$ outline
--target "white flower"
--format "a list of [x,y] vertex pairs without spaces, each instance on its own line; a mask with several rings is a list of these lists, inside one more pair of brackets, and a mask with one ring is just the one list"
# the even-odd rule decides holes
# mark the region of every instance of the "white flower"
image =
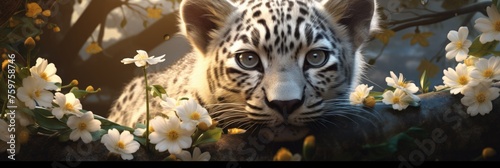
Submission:
[[470,73],[471,78],[477,79],[478,83],[481,80],[500,80],[500,57],[494,56],[493,56],[488,59],[482,58],[481,58],[477,61],[475,65],[475,69]]
[[153,65],[166,60],[162,58],[166,55],[165,54],[157,57],[153,56],[149,57],[146,51],[142,50],[136,50],[136,51],[138,54],[133,57],[135,58],[125,58],[120,61],[124,64],[136,63],[134,64],[138,67],[142,67],[148,65]]
[[36,63],[36,65],[30,68],[30,72],[32,76],[39,77],[47,81],[46,85],[43,87],[47,90],[55,90],[59,91],[60,89],[59,87],[54,84],[57,83],[62,83],[62,82],[61,78],[57,75],[56,74],[57,70],[54,64],[52,63],[48,64],[48,60],[41,58],[37,58]]
[[393,71],[390,71],[390,73],[391,77],[386,77],[386,79],[387,85],[392,87],[397,88],[409,93],[415,93],[419,90],[414,83],[405,81],[402,73],[399,74],[399,78],[395,75]]
[[461,100],[461,103],[466,106],[468,106],[467,111],[467,113],[471,115],[471,116],[475,116],[478,114],[484,115],[489,113],[492,109],[492,105],[491,101],[495,99],[499,96],[500,89],[495,87],[490,87],[491,83],[489,82],[483,82],[474,87],[468,88],[464,90],[464,96]]
[[475,85],[477,84],[471,81],[473,80],[469,75],[471,70],[464,64],[460,63],[456,66],[455,70],[451,68],[448,68],[448,70],[443,70],[444,75],[442,78],[443,82],[446,86],[451,88],[450,93],[454,94],[463,93],[464,88],[470,87]]
[[487,7],[486,10],[487,13],[489,18],[478,18],[475,22],[475,23],[474,27],[483,33],[480,36],[479,41],[484,44],[485,43],[490,42],[495,40],[500,41],[500,15],[495,4],[491,4],[493,5]]
[[360,84],[362,85],[358,85],[355,89],[353,93],[352,91],[349,98],[350,102],[350,104],[355,105],[362,105],[364,100],[369,94],[370,92],[373,88],[373,86],[368,87],[368,85],[364,84]]
[[67,121],[67,126],[73,130],[70,134],[70,139],[74,141],[76,141],[81,138],[84,143],[88,143],[92,141],[92,137],[90,133],[90,132],[94,132],[99,130],[101,127],[101,122],[98,120],[94,119],[94,114],[90,111],[89,111],[85,113],[80,117],[76,116],[70,116]]
[[465,60],[468,55],[470,45],[471,46],[472,42],[469,40],[467,38],[469,32],[467,27],[463,26],[459,28],[458,32],[454,30],[452,30],[448,33],[447,38],[451,41],[450,43],[446,45],[445,50],[447,51],[446,56],[447,59],[452,59],[454,56],[457,62]]
[[169,154],[176,154],[180,153],[182,149],[185,149],[191,147],[192,141],[191,135],[193,134],[195,130],[187,130],[180,127],[180,121],[178,118],[174,117],[167,119],[160,117],[160,119],[154,120],[150,123],[155,131],[149,135],[150,142],[157,145],[154,148],[161,152],[168,150]]
[[209,152],[205,152],[201,153],[201,150],[198,148],[200,147],[195,147],[193,151],[192,157],[190,152],[185,150],[181,151],[179,154],[175,154],[175,156],[183,161],[209,161],[211,157],[210,153]]
[[17,92],[16,96],[17,94],[18,99],[25,103],[26,106],[31,109],[34,109],[36,105],[44,107],[51,107],[52,105],[51,103],[53,98],[53,94],[49,91],[45,90],[44,87],[45,87],[47,82],[46,81],[36,77],[30,76],[28,76],[22,80],[22,84],[23,86],[18,88]]
[[8,125],[6,121],[2,119],[0,119],[0,140],[6,142],[8,142],[10,138],[9,139],[10,133],[8,131]]
[[183,105],[176,108],[177,114],[182,121],[181,126],[183,128],[188,130],[195,129],[196,126],[201,122],[205,123],[208,127],[212,125],[212,119],[205,108],[204,108],[200,105],[193,99],[188,99]]
[[[146,128],[136,128],[133,133],[134,135],[142,137],[146,132]],[[154,131],[154,130],[151,124],[149,126],[149,133],[155,132]],[[152,120],[163,119],[159,117],[157,117],[153,118],[151,121],[150,119],[150,123],[154,121]]]
[[59,106],[52,109],[52,113],[57,119],[61,119],[62,118],[64,114],[73,114],[79,117],[80,117],[84,114],[83,113],[79,111],[82,109],[82,106],[79,100],[79,99],[76,98],[74,94],[70,92],[70,93],[65,94],[65,95],[59,92],[56,92],[54,98],[55,98],[54,103],[58,104]]
[[409,104],[413,102],[413,101],[412,97],[406,94],[403,90],[397,89],[393,92],[394,91],[386,91],[383,95],[383,99],[382,101],[386,104],[392,104],[392,108],[400,111],[407,108]]
[[181,106],[184,105],[187,100],[184,99],[180,100],[176,100],[176,99],[165,96],[162,96],[162,98],[160,104],[167,112],[166,115],[169,117],[176,117],[176,113],[175,112],[176,108]]
[[134,153],[139,149],[140,145],[137,141],[134,141],[134,136],[127,130],[123,131],[120,135],[119,131],[114,128],[109,130],[108,129],[108,133],[102,136],[101,141],[111,153],[120,154],[122,159],[126,160],[130,160],[134,159],[132,153]]

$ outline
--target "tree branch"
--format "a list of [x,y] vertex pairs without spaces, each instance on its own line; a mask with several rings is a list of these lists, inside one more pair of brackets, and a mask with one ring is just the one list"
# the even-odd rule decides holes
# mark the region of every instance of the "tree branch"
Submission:
[[463,8],[437,13],[422,15],[417,17],[401,20],[389,22],[388,25],[390,25],[394,28],[390,28],[394,31],[397,31],[411,27],[422,25],[425,25],[437,23],[457,16],[460,15],[479,11],[483,11],[485,10],[487,6],[491,5],[491,1],[487,1],[483,2],[480,2]]

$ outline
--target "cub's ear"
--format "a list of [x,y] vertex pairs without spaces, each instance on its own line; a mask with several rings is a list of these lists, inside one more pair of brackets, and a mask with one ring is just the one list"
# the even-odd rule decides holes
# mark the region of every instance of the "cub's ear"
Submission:
[[206,54],[208,45],[213,38],[214,31],[222,27],[225,22],[227,17],[235,10],[235,8],[232,3],[227,0],[183,0],[180,6],[180,29],[187,38],[193,47],[204,54]]
[[365,42],[369,37],[371,32],[378,29],[379,18],[377,12],[376,13],[377,4],[376,0],[324,0],[323,3],[325,9],[334,17],[333,21],[340,24],[345,25],[349,35],[354,38],[352,39],[356,49]]

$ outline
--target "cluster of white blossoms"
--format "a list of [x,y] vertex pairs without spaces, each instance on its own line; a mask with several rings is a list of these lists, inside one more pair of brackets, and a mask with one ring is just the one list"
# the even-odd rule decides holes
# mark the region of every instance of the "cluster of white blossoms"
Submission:
[[[22,86],[17,89],[17,96],[20,101],[23,102],[26,107],[32,110],[36,108],[51,109],[52,114],[58,119],[61,120],[64,115],[69,115],[66,124],[72,131],[69,136],[71,140],[76,141],[81,138],[83,142],[88,143],[92,141],[91,133],[100,130],[101,121],[94,119],[94,114],[90,111],[85,113],[81,112],[82,106],[73,93],[63,94],[57,91],[61,90],[59,86],[62,82],[61,78],[57,74],[56,76],[57,69],[53,63],[49,64],[47,60],[42,58],[37,58],[35,66],[30,68],[30,76],[28,76],[22,80]],[[28,125],[33,123],[22,124],[24,125]],[[56,91],[54,95],[51,91]],[[27,115],[18,115],[22,117]]]
[[[462,94],[461,103],[467,107],[467,113],[472,116],[488,114],[492,109],[492,101],[500,96],[500,88],[491,86],[494,83],[500,81],[500,56],[492,55],[488,58],[483,56],[479,57],[469,55],[469,49],[474,43],[468,39],[469,31],[468,27],[462,26],[457,30],[451,30],[447,35],[449,42],[445,47],[447,59],[455,59],[458,63],[455,68],[448,68],[443,71],[444,75],[442,78],[444,85],[435,86],[436,91],[448,89],[452,95]],[[402,73],[398,77],[391,71],[391,77],[386,78],[387,85],[396,89],[393,91],[387,91],[382,94],[384,104],[392,104],[393,109],[402,110],[406,108],[413,103],[417,103],[421,100],[415,94],[419,89],[413,83],[404,81]],[[493,4],[486,9],[489,18],[478,18],[475,22],[474,27],[482,33],[479,37],[479,43],[484,44],[496,41],[500,41],[500,15],[496,6]],[[365,101],[373,87],[363,84],[356,87],[350,96],[350,102],[354,105],[366,105]]]
[[[417,104],[420,100],[420,98],[414,94],[419,90],[414,83],[407,81],[406,82],[402,73],[399,74],[399,77],[395,75],[394,71],[390,71],[390,77],[386,77],[386,81],[388,86],[392,87],[395,91],[389,90],[385,91],[382,95],[382,102],[389,105],[392,105],[392,108],[400,111],[407,108],[410,104],[411,105]],[[350,103],[353,105],[363,105],[368,106],[366,100],[369,96],[371,90],[372,90],[373,86],[367,87],[369,86],[365,84],[361,84],[356,87],[354,91],[350,95]]]
[[[206,129],[212,125],[212,119],[205,108],[204,108],[193,99],[185,98],[177,100],[166,95],[160,95],[161,100],[160,104],[163,108],[165,116],[156,116],[148,122],[151,124],[148,126],[149,135],[145,135],[146,131],[146,128],[136,128],[134,131],[134,135],[141,137],[146,136],[152,144],[155,144],[155,149],[161,152],[167,151],[171,154],[176,156],[183,161],[208,161],[211,155],[207,152],[202,153],[198,147],[194,148],[192,157],[189,151],[182,149],[187,149],[192,147],[193,140],[192,135],[199,129]],[[124,64],[129,64],[134,63],[138,67],[146,68],[147,66],[156,64],[164,61],[164,55],[157,57],[153,56],[149,56],[147,52],[143,50],[137,50],[137,55],[132,58],[126,58],[121,61]],[[123,159],[130,158],[131,155],[124,156],[128,151],[116,147],[117,145],[126,148],[129,141],[123,141],[122,145],[119,144],[120,141],[116,140],[117,135],[111,135],[116,138],[107,137],[102,139],[103,143],[109,139],[115,139],[112,143],[106,142],[112,145],[106,145],[110,151],[117,153],[121,153]]]
[[[492,87],[492,83],[500,81],[500,56],[493,55],[488,58],[481,57],[481,58],[469,55],[468,54],[471,43],[467,38],[469,32],[467,27],[463,26],[459,28],[458,32],[453,30],[448,33],[448,38],[450,42],[446,47],[447,54],[446,55],[448,59],[457,58],[455,59],[458,63],[455,68],[448,68],[443,71],[444,75],[442,78],[443,80],[444,86],[438,86],[435,88],[449,88],[451,94],[461,94],[465,97],[461,98],[461,103],[467,107],[467,113],[474,117],[478,114],[484,115],[489,113],[492,109],[492,105],[491,101],[495,99],[499,96],[500,89],[496,87]],[[482,33],[479,38],[479,41],[483,44],[494,41],[500,41],[500,15],[494,3],[486,9],[489,18],[478,18],[475,22],[474,27]]]

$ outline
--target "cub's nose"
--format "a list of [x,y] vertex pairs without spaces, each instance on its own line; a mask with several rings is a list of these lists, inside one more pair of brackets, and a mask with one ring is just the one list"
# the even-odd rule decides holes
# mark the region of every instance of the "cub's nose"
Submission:
[[279,100],[274,100],[269,102],[271,108],[281,112],[285,119],[286,118],[287,118],[290,113],[291,115],[291,113],[302,105],[303,101],[302,101],[298,99],[295,99],[291,100],[287,100],[283,101]]

